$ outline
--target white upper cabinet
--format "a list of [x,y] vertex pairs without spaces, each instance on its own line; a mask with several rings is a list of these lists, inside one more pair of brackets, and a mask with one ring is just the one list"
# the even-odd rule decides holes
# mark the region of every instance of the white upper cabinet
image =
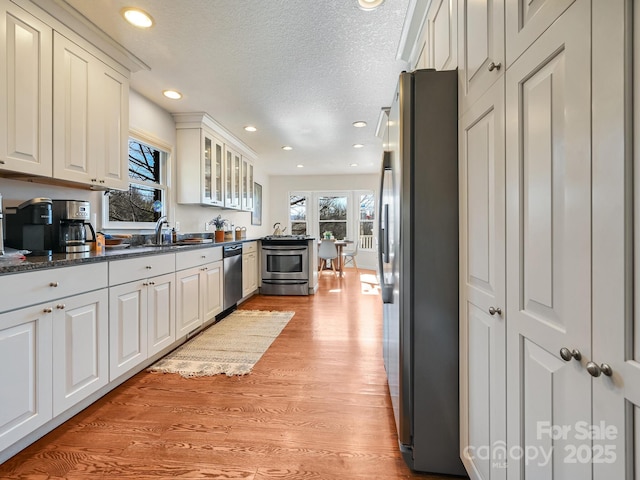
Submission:
[[430,47],[429,50],[431,60],[428,67],[438,70],[454,70],[457,66],[457,4],[456,0],[435,0],[431,5],[427,17]]
[[52,176],[52,28],[37,19],[19,7],[7,1],[0,4],[0,106],[0,168],[22,173],[45,176]]
[[241,209],[241,154],[229,146],[225,146],[225,200],[224,205],[226,208],[237,209]]
[[58,179],[77,182],[103,188],[128,189],[128,159],[127,152],[128,130],[128,101],[129,81],[124,74],[112,68],[78,45],[56,32],[54,36],[54,147],[53,176]]
[[506,0],[506,56],[508,64],[513,63],[555,20],[576,0]]
[[246,157],[242,156],[242,210],[248,211],[252,211],[254,203],[254,181],[253,164],[248,161]]
[[458,56],[460,87],[459,101],[461,112],[466,111],[504,72],[506,68],[504,54],[504,0],[489,0],[483,1],[459,0],[458,5]]
[[245,156],[245,152],[251,150],[232,137],[213,119],[204,112],[173,114],[177,130],[177,175],[178,183],[177,194],[178,202],[184,204],[197,204],[249,211],[253,209],[253,167],[250,156]]
[[224,146],[223,142],[217,138],[206,128],[198,126],[194,129],[192,124],[186,125],[177,124],[177,152],[178,202],[184,204],[198,204],[216,206],[223,206],[224,160],[223,156]]

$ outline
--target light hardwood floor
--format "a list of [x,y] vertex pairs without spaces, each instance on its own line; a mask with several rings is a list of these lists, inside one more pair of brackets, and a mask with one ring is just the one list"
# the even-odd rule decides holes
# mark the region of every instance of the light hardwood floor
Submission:
[[240,306],[244,309],[291,310],[297,313],[248,376],[230,378],[225,376],[185,379],[177,375],[141,372],[57,429],[0,466],[0,479],[145,479],[152,478],[265,480],[270,479],[448,479],[452,478],[412,473],[406,466],[399,453],[381,354],[381,303],[372,272],[348,270],[344,278],[338,279],[331,273],[321,274],[319,294],[306,297],[279,297],[255,296]]

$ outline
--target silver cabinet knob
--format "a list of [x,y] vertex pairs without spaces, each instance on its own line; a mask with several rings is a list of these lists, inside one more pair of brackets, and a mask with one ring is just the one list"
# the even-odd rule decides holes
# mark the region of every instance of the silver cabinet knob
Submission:
[[59,286],[59,282],[50,282],[49,286],[55,288]]
[[55,306],[57,307],[56,308],[60,310],[61,310],[65,309],[66,305],[64,304],[59,304]]
[[613,376],[613,371],[610,365],[603,363],[599,366],[594,362],[588,362],[586,366],[588,373],[594,377],[598,377],[602,374],[609,377]]
[[498,70],[498,72],[501,68],[501,63],[496,63],[492,62],[488,65],[488,69],[491,73],[491,71]]
[[490,314],[490,315],[494,316],[496,314],[501,315],[502,313],[501,309],[500,307],[496,307],[490,306],[488,310]]
[[566,361],[570,361],[572,358],[578,361],[580,361],[582,358],[581,352],[577,349],[573,349],[572,351],[565,347],[564,347],[560,349],[560,355],[562,359]]
[[52,313],[53,309],[49,307],[43,309],[44,313]]
[[149,284],[150,285],[152,286],[156,284],[155,283],[154,281],[150,281]]
[[586,364],[586,368],[589,374],[594,377],[598,377],[603,373],[601,367],[599,366],[595,363],[591,361]]

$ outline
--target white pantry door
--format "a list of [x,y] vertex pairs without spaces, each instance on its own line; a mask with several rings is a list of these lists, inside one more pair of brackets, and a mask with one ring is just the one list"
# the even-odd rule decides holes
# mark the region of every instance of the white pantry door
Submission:
[[[591,377],[584,367],[591,357],[591,101],[590,0],[577,0],[506,72],[507,284],[507,436],[509,449],[523,448],[531,459],[510,453],[508,460],[508,479],[590,479],[591,463],[576,461],[576,448],[591,448],[591,441],[576,439],[578,422],[591,423]],[[551,430],[552,425],[564,430],[559,433]],[[542,455],[551,455],[547,461]]]
[[[611,369],[611,376],[602,374],[592,380],[594,437],[593,446],[594,480],[623,479],[638,479],[640,454],[640,84],[640,10],[637,0],[632,11],[627,0],[613,0],[606,2],[593,2],[593,18],[599,20],[593,24],[593,65],[607,62],[607,68],[593,70],[593,112],[593,156],[593,361],[599,368],[607,364]],[[632,134],[628,129],[631,113],[634,127]],[[634,102],[628,101],[632,90]],[[633,78],[626,76],[633,71]]]
[[505,161],[504,138],[504,77],[502,77],[461,118],[460,147],[461,237],[460,263],[461,267],[461,412],[461,457],[472,479],[497,480],[506,478],[506,466],[504,461],[482,453],[487,449],[503,448],[506,441],[506,420],[505,403],[506,399],[505,342],[506,329],[505,280]]

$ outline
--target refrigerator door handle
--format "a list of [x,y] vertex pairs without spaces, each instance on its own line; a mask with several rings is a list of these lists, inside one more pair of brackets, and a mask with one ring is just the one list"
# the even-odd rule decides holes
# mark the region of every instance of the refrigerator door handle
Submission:
[[383,162],[381,174],[381,180],[379,198],[379,228],[378,237],[380,240],[380,246],[378,250],[378,257],[381,292],[383,303],[393,303],[393,285],[385,282],[384,267],[384,263],[389,263],[390,259],[389,252],[389,205],[384,202],[384,192],[386,173],[391,171],[391,152],[385,151],[383,157]]

